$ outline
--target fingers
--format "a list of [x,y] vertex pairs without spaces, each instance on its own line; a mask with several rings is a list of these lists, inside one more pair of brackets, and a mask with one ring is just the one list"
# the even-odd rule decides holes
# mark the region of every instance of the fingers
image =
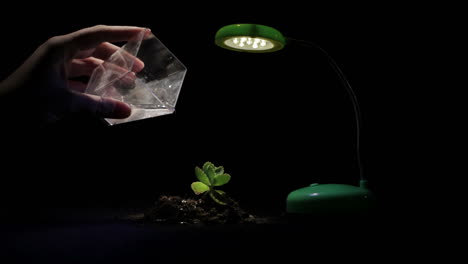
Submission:
[[90,76],[96,67],[97,67],[103,63],[103,60],[92,57],[88,57],[90,58],[80,59],[74,59],[69,63],[68,68],[68,77],[71,78],[83,76]]
[[108,42],[102,42],[104,43],[100,43],[97,47],[85,50],[82,50],[77,53],[74,58],[81,58],[94,57],[99,58],[104,60],[108,58],[115,52],[121,48]]
[[69,65],[67,75],[68,73],[68,78],[72,78],[84,76],[91,76],[95,68],[101,65],[107,72],[111,72],[118,76],[123,76],[124,80],[122,81],[129,81],[133,82],[136,78],[135,72],[128,72],[128,70],[111,63],[104,63],[102,60],[91,57],[84,59],[76,59],[72,60]]
[[[79,76],[90,76],[93,70],[98,66],[105,60],[121,48],[108,42],[104,42],[94,49],[79,52],[79,53],[71,62],[68,69],[68,76],[73,78]],[[144,64],[141,60],[134,56],[128,53],[123,50],[120,50],[121,54],[125,59],[127,61],[133,61],[133,65],[131,70],[134,72],[140,72],[144,68]]]
[[104,60],[108,58],[115,52],[120,49],[120,47],[115,45],[108,42],[103,42],[97,46],[92,54],[93,57],[99,58]]
[[[117,46],[107,42],[105,42],[98,45],[92,54],[92,56],[100,59],[105,60],[109,58],[109,57],[120,49],[121,48]],[[125,59],[129,61],[133,61],[133,64],[132,71],[137,72],[141,71],[144,67],[144,62],[124,50],[120,50],[121,54]]]
[[113,42],[126,41],[130,40],[135,37],[139,34],[143,32],[149,32],[149,29],[142,28],[138,27],[122,26],[108,26],[101,25],[83,29],[69,34],[65,36],[67,40],[65,44],[78,50],[85,50],[93,48],[104,42]]
[[78,81],[72,80],[68,80],[68,86],[71,90],[83,93],[84,92],[86,91],[87,85],[85,83]]
[[[105,71],[107,75],[107,81],[113,84],[111,85],[120,91],[120,92],[125,93],[129,90],[135,88],[135,82],[137,78],[135,72],[129,72],[125,69],[121,67],[116,66],[115,64],[104,62],[95,58],[87,58],[85,59],[76,59],[71,62],[68,69],[68,78],[74,78],[84,76],[91,76],[96,67],[99,67],[101,75]],[[72,80],[68,80],[68,88],[74,91],[79,92],[85,92],[88,85],[81,81],[70,79]],[[91,83],[96,84],[93,80],[97,80],[91,78]]]
[[73,93],[71,107],[71,112],[78,112],[87,113],[97,117],[106,118],[116,118],[121,119],[130,116],[131,112],[131,108],[127,104],[113,99],[96,96],[92,95],[77,93]]

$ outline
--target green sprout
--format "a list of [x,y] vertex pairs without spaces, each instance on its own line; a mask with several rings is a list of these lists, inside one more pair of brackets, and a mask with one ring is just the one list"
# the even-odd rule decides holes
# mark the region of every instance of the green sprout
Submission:
[[231,175],[224,173],[224,169],[222,166],[216,167],[212,162],[206,162],[203,166],[203,168],[195,167],[195,175],[199,181],[191,183],[191,187],[196,195],[204,194],[208,194],[215,202],[222,205],[226,205],[230,200],[227,196],[225,192],[214,188],[216,187],[224,185],[230,181]]

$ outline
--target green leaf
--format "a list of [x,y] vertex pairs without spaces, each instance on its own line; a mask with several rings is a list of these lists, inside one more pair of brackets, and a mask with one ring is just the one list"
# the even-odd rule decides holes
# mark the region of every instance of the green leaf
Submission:
[[216,175],[219,175],[224,174],[224,167],[222,166],[218,166],[220,167],[216,167],[215,170]]
[[195,194],[198,195],[207,191],[211,188],[202,182],[193,182],[191,185],[191,187]]
[[195,173],[198,180],[203,183],[209,186],[211,185],[210,181],[209,181],[208,177],[204,172],[203,170],[198,167],[195,167]]
[[215,169],[215,167],[213,163],[209,162],[205,162],[203,166],[203,170],[206,172],[208,168],[209,167],[213,167],[211,168]]
[[210,166],[208,166],[206,170],[205,171],[205,172],[209,179],[210,185],[213,185],[215,181],[215,177],[216,175],[214,171],[214,168]]
[[214,179],[214,186],[220,186],[225,184],[229,182],[231,178],[232,177],[228,174],[223,174],[219,175],[216,175]]
[[223,205],[228,205],[226,204],[230,201],[229,200],[226,195],[226,193],[220,190],[215,190],[211,192],[209,192],[210,197],[217,203]]

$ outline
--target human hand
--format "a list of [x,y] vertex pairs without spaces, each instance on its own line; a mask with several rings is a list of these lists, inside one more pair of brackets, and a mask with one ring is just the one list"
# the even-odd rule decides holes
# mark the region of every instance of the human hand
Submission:
[[[86,88],[86,84],[68,79],[83,76],[90,76],[95,68],[111,55],[119,48],[109,42],[127,41],[143,31],[148,29],[136,27],[120,26],[94,26],[61,36],[52,37],[37,49],[16,71],[0,84],[0,95],[14,95],[19,104],[27,97],[32,105],[28,105],[34,114],[38,114],[41,121],[49,122],[58,120],[71,113],[87,113],[97,117],[116,118],[127,118],[131,113],[131,109],[127,104],[113,99],[100,97],[83,93]],[[135,58],[132,71],[137,72],[142,70],[144,66],[143,62]]]

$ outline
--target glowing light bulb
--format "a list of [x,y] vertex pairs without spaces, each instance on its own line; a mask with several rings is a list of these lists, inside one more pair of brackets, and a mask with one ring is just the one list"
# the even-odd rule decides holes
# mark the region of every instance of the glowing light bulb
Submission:
[[258,44],[260,41],[260,39],[256,38],[255,39],[253,44],[253,48],[256,48],[254,49],[258,48]]
[[247,51],[258,52],[262,52],[273,48],[274,44],[270,41],[266,39],[254,37],[244,36],[233,36],[233,37],[226,39],[224,43],[225,45],[230,47],[234,49]]
[[243,37],[240,39],[240,42],[239,47],[243,47],[246,45],[244,43],[246,42],[247,38]]

